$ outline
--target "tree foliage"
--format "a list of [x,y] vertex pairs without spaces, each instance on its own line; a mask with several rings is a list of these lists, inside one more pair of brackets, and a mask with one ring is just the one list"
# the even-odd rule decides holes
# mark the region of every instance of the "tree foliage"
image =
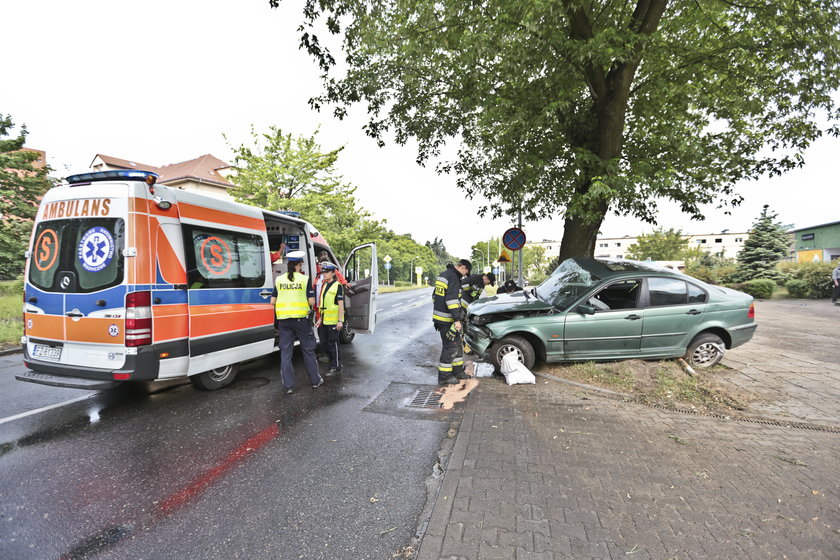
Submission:
[[23,271],[25,261],[24,255],[30,236],[33,220],[37,211],[38,199],[52,186],[47,176],[49,169],[45,167],[41,168],[33,165],[40,155],[36,152],[23,149],[27,133],[26,126],[21,126],[17,137],[9,137],[15,126],[11,117],[0,114],[0,216],[3,220],[0,224],[0,279],[11,279],[20,275]]
[[443,239],[435,237],[434,241],[430,242],[427,241],[425,245],[433,252],[437,260],[437,268],[443,271],[448,263],[453,263],[457,259],[447,251]]
[[627,257],[634,260],[650,260],[663,261],[682,260],[688,248],[688,239],[682,235],[681,230],[658,228],[651,233],[639,236],[635,244],[631,245],[627,252]]
[[790,241],[781,223],[776,221],[777,214],[769,211],[769,206],[765,205],[759,218],[754,222],[747,239],[737,257],[737,268],[734,275],[735,282],[744,282],[757,279],[768,279],[776,281],[785,280],[784,274],[777,268],[778,263],[788,256],[790,247]]
[[500,255],[499,250],[501,246],[500,238],[491,238],[486,241],[482,240],[477,242],[471,246],[470,258],[476,271],[487,266],[492,266],[492,263],[496,261]]
[[[364,104],[370,117],[365,131],[381,143],[391,134],[398,143],[417,141],[419,162],[438,157],[445,142],[457,139],[461,147],[455,160],[442,162],[438,170],[457,174],[459,186],[470,196],[482,195],[491,202],[480,210],[498,216],[522,211],[525,218],[533,221],[551,213],[566,218],[560,257],[592,256],[600,225],[608,211],[656,223],[658,200],[673,200],[693,219],[703,219],[703,204],[736,205],[742,200],[735,190],[736,182],[784,172],[802,164],[802,152],[823,133],[838,134],[837,125],[821,130],[821,117],[834,124],[840,115],[832,94],[840,85],[840,4],[836,0],[731,2],[727,0],[564,0],[560,2],[481,0],[305,0],[301,44],[317,61],[324,75],[324,91],[311,101],[315,108],[330,107],[343,118],[352,104]],[[322,38],[325,33],[340,37],[341,64]]]
[[[435,277],[446,265],[441,266],[436,255],[428,244],[424,245],[419,244],[408,234],[396,234],[389,231],[376,240],[380,263],[379,277],[381,282],[385,282],[389,277],[392,284],[396,281],[417,283],[417,277],[414,271],[418,267],[422,268],[421,278]],[[390,270],[385,270],[383,258],[386,254],[392,257]]]
[[335,167],[341,148],[324,153],[314,136],[294,138],[291,134],[285,134],[277,127],[271,126],[268,133],[259,135],[252,129],[253,146],[242,145],[235,149],[234,174],[229,178],[237,187],[232,194],[237,201],[273,210],[290,210],[299,212],[321,232],[338,255],[344,256],[355,246],[383,235],[386,230],[381,222],[373,220],[369,212],[358,206],[355,195],[356,187],[344,182]]

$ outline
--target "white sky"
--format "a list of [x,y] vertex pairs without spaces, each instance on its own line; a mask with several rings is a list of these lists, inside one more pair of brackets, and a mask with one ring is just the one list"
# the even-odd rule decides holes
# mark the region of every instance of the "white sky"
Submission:
[[[456,257],[467,256],[471,243],[501,234],[513,223],[477,218],[478,202],[468,200],[453,179],[416,165],[414,148],[390,145],[382,150],[361,131],[362,117],[343,122],[308,109],[307,100],[321,91],[315,62],[297,48],[301,0],[283,0],[279,9],[269,9],[267,0],[149,0],[142,2],[116,2],[112,0],[44,0],[1,3],[4,84],[0,89],[0,114],[11,114],[16,124],[26,124],[29,131],[27,146],[47,151],[48,161],[60,176],[87,169],[96,152],[158,166],[178,162],[209,153],[231,162],[231,151],[221,134],[226,134],[234,146],[248,142],[251,124],[261,133],[273,124],[290,133],[310,135],[320,125],[319,141],[324,149],[347,145],[338,162],[339,171],[358,188],[358,202],[398,233],[410,233],[420,244],[439,236]],[[706,222],[692,222],[674,206],[660,202],[659,226],[696,234],[746,231],[767,203],[783,223],[802,227],[840,220],[835,202],[840,193],[838,172],[829,170],[840,152],[839,139],[823,138],[806,155],[806,167],[781,177],[739,186],[746,201],[729,216],[709,207]],[[604,236],[648,234],[654,227],[635,220],[608,216],[601,230]],[[562,219],[523,224],[528,240],[562,239]]]

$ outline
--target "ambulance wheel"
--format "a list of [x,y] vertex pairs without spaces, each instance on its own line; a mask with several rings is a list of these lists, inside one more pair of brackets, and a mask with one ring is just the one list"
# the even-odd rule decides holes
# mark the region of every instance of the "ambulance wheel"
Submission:
[[342,329],[339,333],[339,339],[340,343],[344,344],[348,344],[352,342],[354,338],[356,333],[354,333],[348,324],[344,324]]
[[189,377],[191,383],[196,389],[210,391],[219,389],[231,384],[234,380],[236,376],[238,368],[238,364],[231,364],[197,374]]

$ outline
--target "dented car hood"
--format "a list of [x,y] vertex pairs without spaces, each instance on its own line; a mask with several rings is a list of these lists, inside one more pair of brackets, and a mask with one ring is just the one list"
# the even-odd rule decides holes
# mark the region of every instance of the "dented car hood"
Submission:
[[494,296],[480,299],[470,304],[468,308],[468,313],[480,316],[489,314],[519,312],[525,313],[552,309],[552,305],[540,300],[529,292],[526,294],[523,290],[518,292],[498,294]]

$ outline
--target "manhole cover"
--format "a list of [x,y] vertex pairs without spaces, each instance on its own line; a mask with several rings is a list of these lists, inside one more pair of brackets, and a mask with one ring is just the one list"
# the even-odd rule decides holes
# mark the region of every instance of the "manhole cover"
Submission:
[[234,383],[230,386],[230,389],[241,390],[245,390],[258,388],[268,384],[270,381],[269,379],[260,377],[255,377],[253,378],[248,378],[239,380]]
[[407,406],[409,408],[423,408],[436,409],[441,407],[440,399],[441,395],[433,390],[418,390]]

